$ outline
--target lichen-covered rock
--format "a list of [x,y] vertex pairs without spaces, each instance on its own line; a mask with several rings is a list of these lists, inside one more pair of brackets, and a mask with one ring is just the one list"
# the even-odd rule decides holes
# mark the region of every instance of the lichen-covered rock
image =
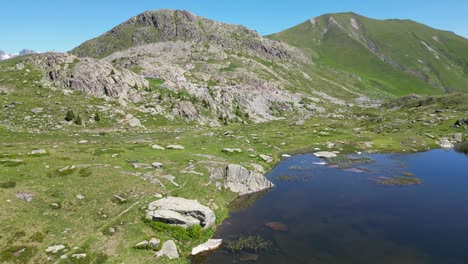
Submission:
[[191,200],[179,197],[165,197],[149,204],[146,218],[150,220],[163,222],[184,227],[188,227],[194,225],[201,225],[204,229],[211,227],[215,222],[216,217],[213,211],[209,208],[200,204],[197,200]]

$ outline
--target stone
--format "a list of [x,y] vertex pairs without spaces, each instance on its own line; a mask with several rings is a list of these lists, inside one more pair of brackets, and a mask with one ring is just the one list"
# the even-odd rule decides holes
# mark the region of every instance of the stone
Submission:
[[436,143],[438,143],[440,147],[446,149],[450,149],[454,147],[454,145],[446,138],[442,138]]
[[221,245],[222,243],[222,239],[209,239],[208,241],[192,249],[191,254],[193,256],[218,249]]
[[458,133],[454,134],[454,141],[460,143],[461,143],[463,138],[463,134],[461,133]]
[[146,218],[151,220],[165,222],[170,224],[177,225],[184,227],[187,227],[198,224],[206,229],[214,225],[216,217],[213,211],[209,208],[200,204],[197,200],[191,200],[179,197],[166,197],[150,203],[148,207],[148,211],[146,215]]
[[15,196],[19,199],[23,200],[27,202],[32,202],[32,201],[34,198],[34,194],[26,192],[18,192],[20,193],[16,193]]
[[52,245],[54,246],[50,246],[44,251],[47,253],[55,254],[62,250],[66,248],[66,246],[64,245]]
[[136,169],[148,169],[153,167],[149,164],[145,163],[133,163],[132,166]]
[[159,257],[166,257],[170,259],[177,259],[179,258],[179,254],[177,248],[177,247],[173,240],[168,240],[170,241],[166,241],[162,246],[161,250],[156,253],[156,256]]
[[335,153],[326,151],[318,151],[320,152],[316,152],[313,154],[317,157],[322,158],[328,158],[337,157],[337,155]]
[[275,185],[263,176],[263,175],[253,171],[250,171],[243,167],[236,164],[232,164],[227,166],[223,175],[224,181],[224,187],[231,190],[233,192],[243,195],[258,192],[267,189],[271,188]]
[[289,230],[288,226],[285,224],[281,222],[269,222],[264,225],[275,231],[280,231],[285,232]]
[[77,143],[81,144],[85,144],[88,143],[88,140],[81,140]]
[[293,157],[291,155],[287,154],[282,154],[283,159],[284,158],[288,158]]
[[177,150],[183,150],[186,148],[180,145],[172,144],[174,145],[170,145],[166,146],[166,149]]
[[36,149],[38,150],[33,150],[28,154],[32,155],[36,155],[45,154],[48,152],[46,150],[42,149]]
[[159,162],[154,162],[150,165],[154,168],[159,169],[163,168],[163,164]]
[[153,148],[151,149],[160,150],[165,150],[165,148],[155,144],[154,143],[151,147]]
[[130,127],[142,127],[140,120],[133,116],[134,115],[128,114],[127,114],[125,118],[126,121]]
[[458,119],[452,126],[454,128],[459,127],[465,125],[467,125],[468,123],[468,118],[464,119],[466,118],[460,118],[462,119]]
[[264,162],[269,163],[273,162],[273,158],[270,156],[264,154],[260,154],[259,156]]
[[113,198],[119,203],[126,203],[127,201],[127,199],[119,195],[115,194],[114,196],[113,194]]
[[237,148],[225,148],[221,151],[225,153],[236,153],[234,152],[238,153],[241,153],[242,151],[241,149]]
[[160,243],[160,240],[156,238],[151,238],[149,242],[150,247],[154,250],[155,250],[159,247]]
[[79,200],[83,200],[85,197],[83,195],[79,194],[75,196],[77,197],[76,198]]
[[134,246],[134,248],[139,249],[147,249],[149,245],[149,241],[145,240],[143,241],[142,241],[138,243]]
[[34,108],[30,110],[32,111],[31,112],[35,113],[33,114],[38,114],[43,112],[45,110],[42,108]]
[[87,254],[85,253],[80,253],[78,254],[74,254],[73,253],[72,258],[78,259],[77,260],[86,258]]

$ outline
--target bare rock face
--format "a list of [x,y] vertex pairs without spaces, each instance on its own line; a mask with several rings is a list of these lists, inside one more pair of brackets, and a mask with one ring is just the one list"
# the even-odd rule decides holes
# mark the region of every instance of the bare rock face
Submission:
[[266,179],[263,175],[253,171],[250,171],[239,165],[235,164],[232,164],[226,167],[223,177],[224,177],[224,186],[229,189],[233,192],[243,195],[257,192],[274,187],[273,183]]
[[204,229],[211,227],[215,222],[216,217],[213,211],[209,208],[200,204],[198,201],[177,197],[165,197],[149,204],[148,211],[145,217],[149,220],[157,221],[180,226],[187,228],[194,225],[201,225]]
[[84,92],[91,95],[100,97],[105,96],[116,98],[138,100],[139,96],[136,96],[138,90],[149,86],[148,82],[141,76],[137,75],[130,71],[125,69],[117,69],[109,63],[89,58],[78,59],[76,56],[60,53],[47,53],[45,54],[33,55],[27,59],[40,68],[44,73],[44,80],[54,86],[80,91]]

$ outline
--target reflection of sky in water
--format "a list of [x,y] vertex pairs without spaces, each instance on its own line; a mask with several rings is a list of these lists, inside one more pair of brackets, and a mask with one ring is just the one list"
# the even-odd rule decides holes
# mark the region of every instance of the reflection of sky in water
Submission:
[[[357,263],[361,264],[392,263],[407,264],[430,263],[468,263],[468,156],[451,151],[435,150],[426,153],[406,154],[383,154],[369,155],[375,162],[368,164],[358,164],[352,167],[366,170],[362,174],[313,164],[322,160],[309,155],[301,155],[285,160],[269,173],[268,177],[275,181],[276,187],[260,199],[249,209],[234,213],[219,230],[218,235],[226,240],[233,236],[241,234],[255,234],[272,241],[274,245],[271,250],[259,253],[258,263],[319,263],[342,264]],[[388,177],[401,176],[408,171],[425,182],[421,185],[402,187],[389,187],[376,184],[373,180],[377,177]],[[244,255],[229,255],[220,250],[210,255],[206,263],[229,263],[238,262]],[[289,226],[289,232],[274,232],[263,225],[272,221],[281,221]]]

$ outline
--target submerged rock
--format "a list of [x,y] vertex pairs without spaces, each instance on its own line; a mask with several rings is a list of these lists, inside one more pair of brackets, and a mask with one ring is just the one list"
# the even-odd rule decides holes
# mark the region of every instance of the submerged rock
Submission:
[[284,232],[289,230],[288,226],[285,224],[281,222],[269,222],[264,225],[275,231],[280,231]]
[[146,218],[154,221],[158,221],[170,224],[181,226],[185,228],[194,225],[200,225],[206,229],[210,227],[214,224],[216,218],[214,212],[209,208],[200,204],[198,201],[177,197],[166,197],[153,202],[149,204]]
[[222,239],[209,239],[208,241],[192,249],[191,254],[193,256],[218,249],[221,245],[222,243]]
[[233,192],[243,195],[258,192],[262,190],[271,188],[275,185],[263,176],[263,175],[253,171],[250,171],[239,165],[235,164],[230,164],[226,169],[224,175],[224,186],[229,189]]
[[170,259],[177,259],[179,258],[179,254],[177,248],[177,247],[173,240],[169,240],[164,243],[160,251],[156,253],[157,258],[158,257],[162,257],[164,256]]

